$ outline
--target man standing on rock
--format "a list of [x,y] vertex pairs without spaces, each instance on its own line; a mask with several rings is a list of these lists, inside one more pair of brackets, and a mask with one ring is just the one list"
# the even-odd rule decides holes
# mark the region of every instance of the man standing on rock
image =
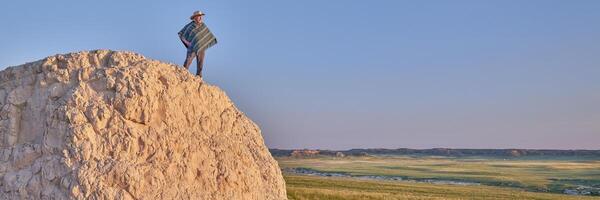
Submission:
[[197,71],[196,75],[202,78],[202,69],[204,61],[205,54],[205,50],[217,43],[217,39],[210,31],[203,21],[202,19],[205,14],[199,11],[195,11],[190,18],[192,21],[182,28],[178,33],[179,36],[184,45],[187,49],[186,59],[184,63],[184,66],[187,70],[195,56],[196,57],[197,63]]

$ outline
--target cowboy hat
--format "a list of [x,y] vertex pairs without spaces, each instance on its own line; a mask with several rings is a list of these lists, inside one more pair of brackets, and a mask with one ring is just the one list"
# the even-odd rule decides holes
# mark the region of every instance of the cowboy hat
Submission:
[[190,15],[190,19],[192,19],[197,16],[201,16],[205,15],[203,12],[199,11],[195,11],[191,17]]

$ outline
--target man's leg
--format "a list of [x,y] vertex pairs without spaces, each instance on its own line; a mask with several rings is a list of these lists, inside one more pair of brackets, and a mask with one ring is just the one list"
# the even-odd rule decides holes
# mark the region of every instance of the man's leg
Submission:
[[189,65],[190,67],[191,63],[196,55],[193,51],[187,51],[186,58],[184,62],[184,68],[188,69],[189,71]]
[[196,61],[197,59],[197,71],[196,75],[202,77],[202,71],[204,60],[205,55],[205,51],[203,50],[201,50],[197,52]]

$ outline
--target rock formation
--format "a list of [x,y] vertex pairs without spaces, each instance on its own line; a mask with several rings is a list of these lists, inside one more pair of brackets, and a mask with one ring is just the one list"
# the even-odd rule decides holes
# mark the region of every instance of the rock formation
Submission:
[[290,156],[292,157],[299,158],[315,157],[321,154],[319,150],[311,150],[305,149],[303,150],[296,150],[292,151]]
[[277,164],[268,152],[257,125],[238,110],[224,92],[214,86],[208,85],[178,66],[144,58],[140,54],[102,50],[52,56],[42,60],[6,69],[0,72],[0,195],[0,199],[286,199],[285,184]]

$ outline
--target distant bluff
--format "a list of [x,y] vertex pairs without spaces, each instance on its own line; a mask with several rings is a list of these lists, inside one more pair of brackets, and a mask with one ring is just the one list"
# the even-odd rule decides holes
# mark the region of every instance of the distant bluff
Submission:
[[215,86],[208,85],[178,66],[149,59],[134,53],[99,50],[52,56],[42,60],[6,69],[0,72],[0,199],[286,199],[285,184],[277,164],[266,148],[258,126],[237,109],[225,93]]

